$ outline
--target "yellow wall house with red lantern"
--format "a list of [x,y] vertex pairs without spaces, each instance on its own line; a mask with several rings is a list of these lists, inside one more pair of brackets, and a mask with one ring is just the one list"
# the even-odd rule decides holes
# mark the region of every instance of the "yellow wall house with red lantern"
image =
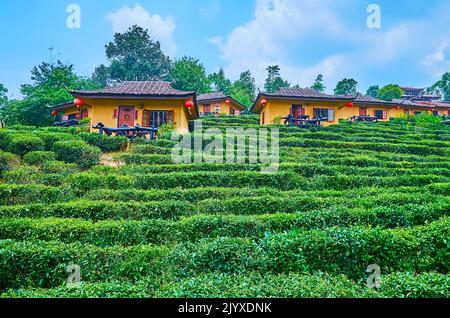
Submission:
[[101,123],[110,128],[131,127],[138,125],[145,127],[158,127],[164,124],[173,124],[175,129],[182,134],[188,132],[188,122],[198,118],[199,114],[195,92],[182,91],[172,88],[170,82],[154,81],[125,81],[115,86],[99,90],[83,91],[70,91],[75,98],[74,102],[54,106],[52,110],[62,114],[62,120],[90,118],[93,125]]
[[200,116],[215,115],[219,115],[224,114],[234,116],[239,116],[241,112],[246,109],[246,107],[231,97],[226,95],[222,92],[211,92],[213,93],[200,94],[197,98],[199,106]]
[[297,118],[301,116],[307,116],[311,119],[322,118],[326,120],[321,124],[326,125],[337,124],[340,119],[349,119],[354,116],[369,116],[378,118],[381,122],[406,114],[414,115],[423,112],[431,112],[433,107],[422,105],[406,100],[382,101],[369,96],[359,95],[330,95],[319,92],[309,88],[283,88],[274,93],[260,93],[250,111],[260,114],[260,124],[264,125],[277,124],[284,121],[281,119],[286,117],[290,114]]

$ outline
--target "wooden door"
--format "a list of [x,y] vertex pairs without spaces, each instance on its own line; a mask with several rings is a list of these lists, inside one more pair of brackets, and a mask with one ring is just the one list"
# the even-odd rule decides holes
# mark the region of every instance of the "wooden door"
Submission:
[[129,106],[120,106],[119,108],[118,125],[119,129],[125,125],[129,127],[134,127],[135,119],[135,107]]
[[304,111],[302,105],[292,105],[291,110],[291,114],[292,112],[293,117],[297,118],[303,115],[304,115]]
[[361,107],[359,109],[359,116],[367,116],[367,108]]

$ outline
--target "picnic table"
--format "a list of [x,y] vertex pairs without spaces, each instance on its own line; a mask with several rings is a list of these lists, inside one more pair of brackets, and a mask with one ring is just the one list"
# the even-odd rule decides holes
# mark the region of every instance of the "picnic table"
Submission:
[[67,127],[78,126],[80,122],[79,120],[75,119],[69,119],[71,120],[67,120],[59,122],[55,122],[53,125],[59,127]]
[[111,128],[105,127],[105,125],[99,122],[96,126],[92,126],[93,129],[98,129],[101,136],[104,133],[110,137],[113,133],[117,136],[123,136],[128,138],[131,140],[138,138],[142,138],[147,139],[148,134],[150,140],[154,140],[158,131],[158,128],[152,127],[146,128],[148,127],[142,127],[138,125],[134,127],[129,127],[125,125],[120,128]]
[[370,123],[374,122],[378,122],[378,118],[377,117],[369,116],[352,116],[350,119],[350,123],[355,122],[370,122]]
[[284,123],[285,125],[301,127],[302,128],[309,128],[314,127],[321,126],[321,122],[328,120],[325,118],[310,119],[310,115],[301,115],[297,117],[295,117],[291,114],[286,117],[282,118],[283,120],[284,118]]

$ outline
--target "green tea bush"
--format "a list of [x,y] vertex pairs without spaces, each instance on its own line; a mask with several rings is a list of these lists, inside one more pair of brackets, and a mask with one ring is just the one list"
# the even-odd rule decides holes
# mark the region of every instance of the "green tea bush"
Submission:
[[98,147],[91,146],[82,141],[61,141],[54,143],[52,150],[56,153],[57,159],[69,163],[76,163],[82,168],[86,169],[99,163],[101,152]]
[[44,151],[34,151],[26,154],[23,158],[24,162],[28,164],[29,165],[42,166],[45,162],[49,161],[54,160],[56,159],[56,155],[54,152]]
[[29,152],[36,151],[41,151],[45,150],[45,146],[44,141],[40,138],[31,134],[29,135],[22,134],[22,135],[13,136],[10,141],[7,147],[7,150],[12,153],[22,156]]
[[104,152],[114,152],[121,151],[125,150],[128,144],[128,138],[124,137],[114,137],[105,135],[101,135],[94,133],[80,133],[79,135],[87,144],[98,147]]
[[14,154],[6,152],[0,150],[0,173],[1,173],[6,170],[10,170],[11,169],[19,164],[19,160],[18,159]]

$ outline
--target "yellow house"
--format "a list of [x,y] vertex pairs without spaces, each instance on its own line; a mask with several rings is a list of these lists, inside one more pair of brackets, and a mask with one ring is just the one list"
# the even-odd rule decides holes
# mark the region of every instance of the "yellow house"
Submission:
[[316,119],[321,118],[325,119],[323,125],[337,124],[340,119],[349,119],[354,116],[368,116],[375,117],[381,121],[386,121],[390,118],[397,117],[405,113],[413,115],[425,111],[431,111],[430,106],[420,105],[407,100],[390,101],[390,102],[379,100],[369,96],[357,95],[331,95],[319,92],[309,88],[283,88],[274,93],[260,93],[250,111],[260,114],[260,125],[266,125],[279,123],[290,114],[296,118],[303,116],[312,119]]
[[55,106],[53,110],[61,113],[63,119],[76,119],[91,118],[92,124],[103,123],[106,127],[115,128],[127,126],[132,127],[139,125],[143,127],[158,127],[164,124],[172,123],[177,131],[183,133],[188,131],[188,122],[199,117],[196,93],[192,92],[182,91],[172,88],[170,82],[154,81],[126,81],[115,86],[99,90],[83,91],[70,91],[75,98],[74,103],[68,103]]
[[213,114],[217,115],[224,114],[235,116],[240,116],[241,111],[245,110],[246,107],[231,97],[226,95],[222,92],[214,92],[212,93],[200,94],[197,98],[199,106],[200,115],[209,115]]

